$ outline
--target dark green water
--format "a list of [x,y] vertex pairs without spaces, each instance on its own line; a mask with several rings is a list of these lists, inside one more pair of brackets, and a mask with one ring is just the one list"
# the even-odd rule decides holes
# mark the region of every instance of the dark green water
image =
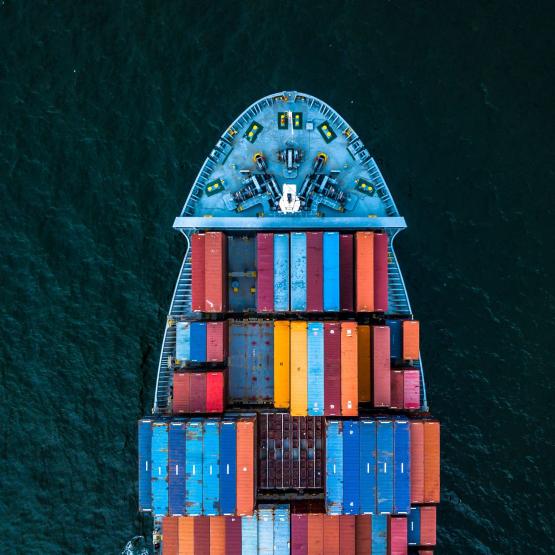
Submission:
[[194,3],[190,2],[20,2],[0,1],[0,48],[1,388],[2,456],[0,514],[2,554],[113,554],[142,528],[136,512],[136,419],[150,410],[164,322],[184,246],[170,227],[205,156],[232,119],[256,98],[285,89],[305,91],[326,100],[352,124],[376,158],[409,228],[399,239],[397,248],[416,315],[423,321],[423,352],[432,411],[443,421],[442,503],[439,521],[439,553],[552,553],[554,457],[553,440],[554,235],[553,8],[546,2],[419,3],[397,2],[332,2],[301,6],[299,2]]

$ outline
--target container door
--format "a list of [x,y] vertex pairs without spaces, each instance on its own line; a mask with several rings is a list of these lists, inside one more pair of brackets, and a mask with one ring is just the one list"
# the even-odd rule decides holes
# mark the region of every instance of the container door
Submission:
[[323,232],[308,232],[307,235],[307,278],[307,306],[306,310],[310,312],[323,312]]
[[307,310],[307,244],[306,233],[301,232],[299,233],[291,233],[290,237],[291,243],[291,310],[303,312]]
[[140,420],[138,424],[138,459],[139,481],[139,510],[144,511],[151,510],[152,506],[151,489],[151,457],[152,435],[152,422],[149,420]]
[[181,362],[186,362],[191,359],[190,346],[190,322],[176,322],[176,359]]
[[381,514],[391,514],[393,511],[393,482],[394,478],[393,459],[393,422],[378,420],[377,423],[377,511]]
[[310,322],[308,325],[308,376],[307,380],[308,396],[308,415],[315,416],[320,416],[324,414],[324,332],[323,323],[319,322]]
[[307,411],[308,396],[307,387],[307,322],[291,322],[291,376],[290,380],[291,386],[291,416],[307,416]]
[[374,236],[373,232],[358,231],[355,236],[356,262],[356,312],[374,312]]
[[354,311],[354,251],[353,246],[354,244],[353,235],[349,234],[341,234],[340,239],[340,307],[342,311]]
[[388,308],[388,236],[384,233],[374,233],[374,310],[380,312],[387,312]]
[[343,422],[333,420],[327,422],[326,431],[326,509],[329,514],[342,514],[343,510]]
[[188,516],[197,516],[202,514],[202,462],[203,440],[202,423],[198,421],[186,422],[186,475],[185,479],[186,487],[186,500],[185,511]]
[[185,424],[181,422],[172,422],[169,426],[169,470],[168,482],[169,496],[169,513],[173,515],[185,515],[185,486],[186,454],[186,435]]
[[222,514],[234,514],[236,510],[236,422],[223,421],[221,425],[220,436],[220,508]]
[[290,266],[289,249],[289,234],[274,234],[274,279],[273,283],[274,289],[274,310],[278,312],[285,311],[289,311],[290,306],[289,299],[289,293],[290,289],[289,280],[289,270]]
[[367,514],[376,514],[376,473],[377,469],[376,448],[376,422],[373,420],[360,420],[360,512]]
[[340,323],[336,322],[326,322],[324,325],[324,399],[325,403],[324,412],[325,416],[337,416],[341,415],[341,330]]
[[331,311],[336,312],[340,310],[340,274],[339,233],[335,232],[325,232],[323,236],[323,285],[324,311]]
[[356,322],[341,322],[341,414],[344,416],[358,416],[358,341],[357,326]]
[[394,423],[394,447],[393,451],[394,457],[394,513],[408,514],[410,507],[410,426],[408,420],[396,420]]
[[190,360],[193,362],[206,362],[206,357],[207,353],[206,348],[207,341],[206,326],[206,322],[192,322],[190,326]]
[[191,235],[191,277],[192,287],[191,285],[192,310],[196,312],[202,312],[205,308],[205,235],[196,233]]
[[375,407],[389,407],[391,403],[391,379],[390,342],[389,327],[385,326],[372,326],[372,359],[373,381],[373,403]]
[[152,472],[152,512],[154,516],[164,516],[168,514],[168,482],[167,478],[168,462],[168,425],[163,423],[153,423],[152,430],[151,464]]
[[387,541],[388,537],[387,530],[387,515],[372,515],[372,555],[387,555]]
[[220,462],[220,425],[219,421],[213,420],[207,420],[204,425],[203,446],[203,481],[202,485],[203,497],[203,514],[208,516],[220,514],[220,508],[219,504],[220,496],[219,482]]
[[274,243],[273,234],[269,233],[257,233],[257,312],[273,312],[274,308]]
[[359,421],[345,420],[343,423],[343,514],[358,514],[360,501],[360,450]]

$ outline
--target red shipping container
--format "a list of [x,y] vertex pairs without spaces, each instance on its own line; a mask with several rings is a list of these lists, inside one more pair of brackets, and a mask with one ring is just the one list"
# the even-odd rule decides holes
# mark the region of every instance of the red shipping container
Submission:
[[373,403],[375,407],[389,407],[391,404],[391,378],[390,345],[390,328],[387,326],[372,326],[372,350],[373,394]]
[[308,514],[308,555],[323,555],[323,538],[324,514]]
[[191,294],[192,300],[191,307],[194,312],[203,312],[205,308],[205,234],[196,233],[191,235],[191,269],[192,273],[191,277],[192,283]]
[[354,311],[354,242],[353,235],[349,234],[340,234],[340,309],[343,311]]
[[370,515],[358,515],[356,518],[356,554],[372,554],[372,523]]
[[195,516],[194,533],[194,542],[195,550],[194,555],[210,555],[210,522],[209,517],[203,516]]
[[391,370],[391,408],[398,409],[403,409],[404,405],[404,374],[402,370]]
[[408,369],[404,371],[404,409],[415,410],[420,408],[420,374],[419,370]]
[[224,411],[225,397],[225,371],[219,371],[217,372],[208,372],[206,375],[206,413],[220,413]]
[[341,413],[341,327],[339,322],[326,322],[324,325],[324,416],[339,416]]
[[408,544],[407,521],[407,517],[389,517],[388,522],[388,555],[407,555],[408,551]]
[[291,514],[291,555],[308,555],[308,515],[304,514]]
[[353,515],[341,515],[340,524],[340,555],[353,555],[356,551],[356,517]]
[[424,424],[424,503],[440,503],[440,424],[436,421],[426,421]]
[[[324,555],[340,555],[340,523],[341,515],[326,515],[324,517]],[[370,554],[370,551],[366,552]]]
[[162,523],[163,545],[164,555],[179,555],[178,526],[178,517],[164,517]]
[[172,412],[175,414],[185,413],[190,412],[190,379],[191,373],[186,373],[174,372],[173,379],[173,395]]
[[386,312],[388,309],[388,236],[384,233],[374,233],[374,310]]
[[436,506],[424,506],[420,508],[420,545],[436,545]]
[[307,250],[307,311],[312,312],[323,312],[323,232],[307,232],[306,236]]
[[227,337],[228,321],[222,321],[220,322],[208,322],[206,328],[207,339],[206,360],[209,362],[222,362],[226,361],[227,355],[227,344],[228,342]]
[[242,523],[240,517],[226,516],[225,537],[226,555],[242,555]]
[[274,241],[272,233],[257,233],[257,312],[273,312],[274,308]]
[[206,232],[205,238],[205,312],[220,313],[226,311],[227,287],[226,252],[227,250],[227,244],[225,236],[222,232]]
[[408,360],[415,360],[419,358],[419,345],[420,341],[419,336],[419,321],[413,320],[404,320],[402,324],[403,346],[403,359]]
[[206,373],[190,373],[190,392],[189,405],[191,413],[206,413]]
[[424,429],[422,421],[410,421],[410,474],[411,504],[418,504],[424,502]]

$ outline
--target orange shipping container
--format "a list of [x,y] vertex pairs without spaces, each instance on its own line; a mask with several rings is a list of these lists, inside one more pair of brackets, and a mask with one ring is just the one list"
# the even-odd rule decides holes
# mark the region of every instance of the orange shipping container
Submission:
[[324,517],[323,527],[324,541],[324,546],[323,555],[340,555],[340,519],[343,517],[339,515],[326,515]]
[[424,503],[424,429],[423,422],[419,421],[411,421],[410,424],[410,478],[411,500],[411,504]]
[[371,534],[372,524],[370,515],[358,515],[356,518],[356,554],[372,554],[372,549]]
[[290,402],[290,321],[274,321],[274,408],[289,408]]
[[210,516],[210,555],[225,555],[225,516]]
[[292,416],[306,416],[308,411],[307,363],[307,322],[299,321],[300,322],[293,321],[290,325],[290,341],[291,355],[290,364],[291,368],[290,389],[290,411]]
[[440,503],[440,424],[436,421],[426,421],[424,424],[424,503]]
[[308,514],[308,555],[323,555],[323,530],[324,514]]
[[356,312],[374,312],[374,232],[359,231],[355,233],[356,256]]
[[402,325],[403,327],[402,331],[403,341],[403,359],[408,360],[415,360],[419,358],[419,345],[420,341],[419,334],[419,321],[413,320],[404,320]]
[[358,416],[358,350],[357,346],[358,342],[357,326],[357,322],[341,322],[341,407],[343,416]]
[[358,325],[358,382],[359,402],[370,402],[371,398],[371,384],[370,361],[370,325]]
[[243,419],[237,421],[236,435],[237,439],[237,481],[236,485],[237,491],[236,507],[238,515],[252,515],[254,508],[254,490],[255,486],[254,475],[254,421],[251,419]]
[[341,515],[340,524],[340,555],[353,555],[356,551],[356,519],[354,515]]
[[226,309],[227,285],[226,254],[227,247],[225,235],[221,232],[207,232],[205,235],[205,312],[213,312],[211,313],[224,312]]
[[178,525],[179,521],[178,517],[164,517],[162,523],[162,537],[163,541],[164,555],[179,555]]
[[189,555],[194,554],[195,550],[194,533],[194,529],[195,517],[179,517],[179,555]]
[[436,506],[423,506],[420,510],[420,545],[436,545]]
[[205,235],[196,233],[191,236],[191,272],[192,286],[191,291],[192,305],[191,307],[193,311],[204,311],[205,307]]

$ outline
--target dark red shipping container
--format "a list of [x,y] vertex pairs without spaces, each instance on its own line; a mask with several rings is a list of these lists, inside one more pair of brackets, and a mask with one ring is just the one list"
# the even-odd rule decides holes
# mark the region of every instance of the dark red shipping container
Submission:
[[371,554],[372,550],[372,526],[371,515],[356,515],[356,554]]
[[274,241],[272,233],[257,233],[257,312],[273,312],[274,308]]
[[391,370],[391,408],[399,409],[403,409],[404,405],[404,372],[401,370]]
[[190,394],[189,405],[191,413],[202,413],[206,412],[206,373],[190,373]]
[[225,539],[226,555],[242,555],[242,523],[240,517],[230,516],[226,516]]
[[356,519],[355,515],[341,515],[340,524],[340,555],[353,555],[356,551]]
[[384,233],[374,233],[374,310],[378,312],[382,311],[385,312],[388,310],[388,236]]
[[340,309],[343,311],[354,311],[354,239],[352,234],[340,234]]
[[[312,312],[323,312],[323,232],[307,232],[306,236],[307,246],[307,311]],[[296,254],[292,253],[293,257]]]
[[420,408],[420,374],[419,370],[407,369],[404,372],[404,409],[415,410]]
[[208,322],[206,328],[207,341],[206,354],[206,360],[209,362],[222,362],[226,361],[228,340],[227,333],[228,325],[228,321],[222,321],[220,322]]
[[420,508],[420,545],[436,545],[436,506],[424,506]]
[[339,322],[326,322],[324,325],[324,416],[339,416],[341,413],[341,327]]
[[216,372],[208,372],[206,375],[206,412],[211,413],[220,413],[224,411],[225,399],[225,371],[218,371]]
[[227,242],[225,236],[222,232],[206,232],[205,237],[205,310],[206,312],[217,313],[225,312],[227,308],[227,275],[226,262]]
[[174,372],[173,381],[173,395],[172,412],[175,414],[190,412],[190,405],[189,401],[190,397],[190,373],[186,373]]
[[[340,523],[341,515],[330,515],[326,514],[324,517],[324,555],[340,555]],[[367,552],[369,555],[370,551]]]
[[194,543],[195,551],[194,555],[210,555],[210,522],[209,517],[203,516],[198,516],[195,518],[194,531]]
[[191,256],[192,286],[191,290],[192,296],[192,310],[196,312],[202,312],[205,308],[205,234],[196,233],[191,235]]
[[388,517],[388,555],[407,555],[408,550],[407,517]]
[[308,514],[291,514],[291,555],[308,555]]
[[389,407],[391,403],[391,372],[390,349],[390,328],[387,326],[372,326],[372,362],[373,384],[372,392],[373,396],[373,405],[376,407]]

